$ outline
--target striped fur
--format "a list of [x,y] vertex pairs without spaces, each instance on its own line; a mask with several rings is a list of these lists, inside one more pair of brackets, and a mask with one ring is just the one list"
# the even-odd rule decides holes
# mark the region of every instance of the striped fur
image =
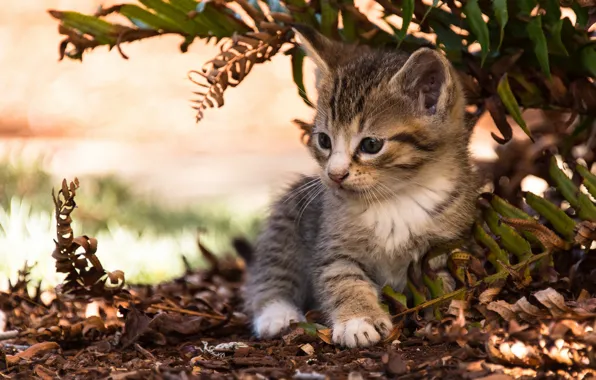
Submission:
[[[262,338],[274,337],[283,331],[292,320],[302,320],[305,309],[320,308],[332,324],[334,343],[350,347],[372,345],[389,333],[392,327],[389,317],[379,306],[379,290],[387,284],[399,291],[404,290],[408,265],[417,261],[431,248],[462,237],[468,232],[474,216],[477,184],[468,154],[469,131],[464,124],[464,96],[454,71],[442,55],[428,49],[422,49],[409,56],[397,52],[377,51],[364,47],[346,46],[326,39],[312,30],[300,28],[303,47],[316,64],[319,96],[314,127],[308,148],[320,166],[320,174],[313,177],[303,177],[289,188],[272,207],[272,212],[256,244],[254,259],[249,265],[246,289],[246,309],[252,317],[255,334]],[[372,154],[361,147],[364,138],[373,138],[382,148]],[[329,175],[345,179],[338,185]],[[330,140],[331,149],[324,148]]]

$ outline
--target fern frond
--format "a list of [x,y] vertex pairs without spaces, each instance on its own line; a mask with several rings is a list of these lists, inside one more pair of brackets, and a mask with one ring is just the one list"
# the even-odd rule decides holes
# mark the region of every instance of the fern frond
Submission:
[[280,27],[276,24],[266,24],[267,32],[252,32],[245,35],[236,35],[222,44],[220,54],[205,64],[201,71],[194,70],[189,72],[188,77],[192,82],[201,87],[200,91],[194,92],[199,98],[192,101],[197,104],[193,107],[197,112],[196,119],[198,123],[203,117],[206,108],[220,107],[224,105],[224,92],[229,87],[234,87],[241,83],[250,72],[255,64],[259,64],[269,60],[280,50],[287,38],[289,27]]

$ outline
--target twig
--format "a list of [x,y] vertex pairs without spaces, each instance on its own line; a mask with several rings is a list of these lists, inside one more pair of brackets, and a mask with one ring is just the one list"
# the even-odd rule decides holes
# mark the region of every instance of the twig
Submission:
[[[502,270],[502,271],[486,277],[468,288],[464,287],[452,292],[426,302],[404,311],[393,316],[393,319],[422,310],[455,297],[462,294],[473,290],[483,284],[489,284],[500,279],[506,279],[511,273],[507,270]],[[553,251],[547,250],[547,251],[534,255],[528,259],[513,266],[509,269],[517,270],[532,263],[550,255]]]
[[225,316],[209,314],[180,308],[167,306],[166,305],[156,304],[149,307],[156,309],[164,311],[168,311],[177,312],[181,314],[191,315],[196,316],[214,319],[217,320],[225,320],[226,318]]
[[152,361],[156,361],[156,359],[154,355],[153,355],[147,350],[142,347],[137,343],[135,343],[134,346],[135,349],[144,356],[148,359]]

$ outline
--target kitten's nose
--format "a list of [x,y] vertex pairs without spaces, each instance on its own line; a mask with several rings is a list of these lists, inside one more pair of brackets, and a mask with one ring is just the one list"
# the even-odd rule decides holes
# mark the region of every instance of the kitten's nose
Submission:
[[343,171],[341,172],[328,172],[328,175],[331,180],[339,184],[343,182],[349,175],[349,172],[347,171]]

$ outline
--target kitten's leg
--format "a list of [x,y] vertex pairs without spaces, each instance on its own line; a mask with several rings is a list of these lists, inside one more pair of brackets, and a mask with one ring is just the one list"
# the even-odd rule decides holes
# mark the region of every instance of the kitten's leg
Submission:
[[292,213],[293,210],[277,208],[269,219],[265,228],[258,240],[255,249],[255,261],[249,265],[245,299],[249,314],[251,314],[254,333],[258,338],[271,338],[277,336],[287,328],[292,321],[305,321],[301,309],[305,303],[310,275],[310,267],[307,265]]
[[355,259],[349,256],[335,254],[330,260],[321,264],[321,272],[316,282],[321,292],[321,298],[325,310],[331,318],[333,325],[333,339],[334,343],[350,347],[361,347],[373,345],[380,341],[382,337],[388,336],[392,329],[392,323],[387,313],[380,307],[378,291],[364,270],[364,266]]

